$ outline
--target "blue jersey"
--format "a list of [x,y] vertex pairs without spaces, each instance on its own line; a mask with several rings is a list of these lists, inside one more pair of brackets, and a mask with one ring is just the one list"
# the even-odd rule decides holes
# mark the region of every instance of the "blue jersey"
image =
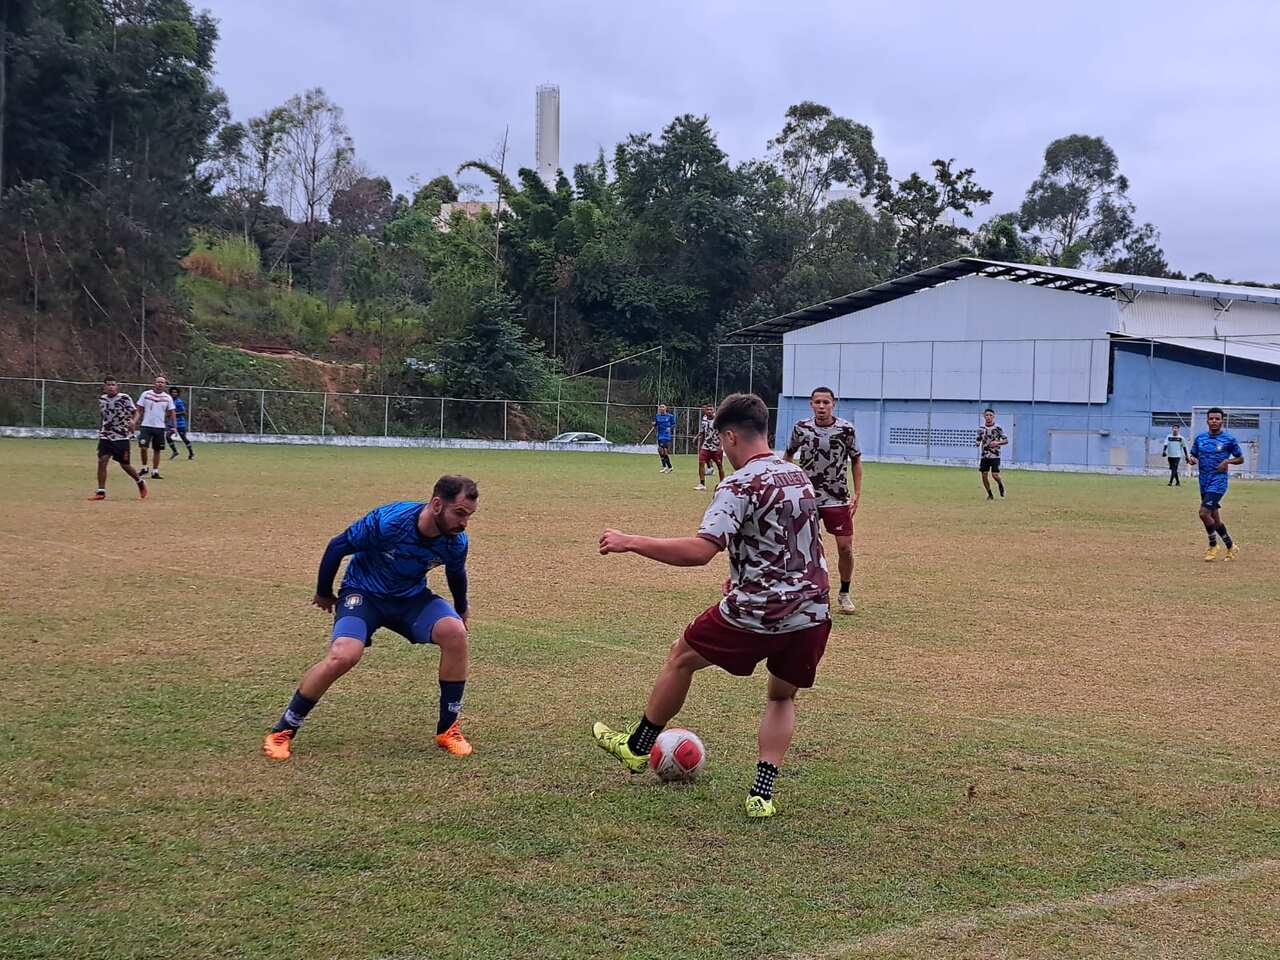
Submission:
[[450,575],[464,573],[468,542],[466,533],[424,538],[417,528],[419,513],[429,505],[421,502],[394,502],[376,508],[350,526],[345,533],[348,544],[355,551],[342,581],[342,591],[360,591],[383,597],[413,597],[427,592],[426,575],[432,568],[443,565]]
[[654,421],[656,429],[656,436],[658,441],[670,441],[673,437],[673,431],[676,423],[676,419],[675,415],[670,413],[664,414],[659,413],[655,416]]
[[1236,437],[1224,430],[1215,435],[1206,431],[1199,434],[1190,445],[1189,454],[1198,460],[1199,482],[1201,491],[1224,492],[1228,489],[1228,473],[1217,471],[1218,466],[1225,461],[1237,456],[1244,456]]
[[185,430],[187,425],[186,414],[186,405],[184,400],[180,397],[174,397],[173,400],[175,414],[176,426],[178,430]]

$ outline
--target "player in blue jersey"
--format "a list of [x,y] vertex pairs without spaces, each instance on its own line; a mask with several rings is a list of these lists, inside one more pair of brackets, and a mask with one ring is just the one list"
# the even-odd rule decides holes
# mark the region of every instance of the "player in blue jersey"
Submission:
[[[467,535],[464,530],[478,506],[478,486],[467,477],[446,475],[436,481],[430,502],[396,502],[377,507],[331,540],[321,561],[313,604],[335,616],[327,656],[306,671],[282,716],[264,739],[263,752],[272,759],[289,760],[291,744],[302,722],[331,684],[357,664],[376,630],[383,626],[416,643],[433,643],[440,648],[439,678],[440,696],[436,744],[454,756],[467,756],[473,751],[457,724],[468,667]],[[431,591],[424,580],[429,570],[443,565],[453,600],[452,605]],[[334,578],[345,556],[352,556],[337,597],[331,592]]]
[[177,458],[179,454],[174,439],[175,435],[179,437],[186,447],[188,454],[188,460],[194,459],[194,454],[191,442],[187,436],[187,407],[180,387],[173,387],[170,392],[173,399],[174,411],[174,423],[168,434],[168,444],[171,450],[170,460]]
[[1188,465],[1199,465],[1199,477],[1201,500],[1199,516],[1206,529],[1209,546],[1203,560],[1213,562],[1219,555],[1218,538],[1221,537],[1225,551],[1224,560],[1234,560],[1239,553],[1220,516],[1221,499],[1228,493],[1229,466],[1244,464],[1243,452],[1236,438],[1224,430],[1225,415],[1221,408],[1215,407],[1207,411],[1208,430],[1197,435],[1190,446],[1187,458]]
[[670,457],[670,450],[673,442],[676,419],[675,415],[668,412],[666,404],[659,404],[657,413],[654,419],[654,424],[656,432],[656,440],[661,463],[660,472],[670,473],[673,469]]

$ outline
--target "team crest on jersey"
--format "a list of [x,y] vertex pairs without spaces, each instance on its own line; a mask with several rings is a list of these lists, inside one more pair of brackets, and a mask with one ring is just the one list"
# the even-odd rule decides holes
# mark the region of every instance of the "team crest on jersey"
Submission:
[[348,609],[352,609],[361,605],[362,601],[362,596],[358,594],[352,594],[345,598],[343,606]]

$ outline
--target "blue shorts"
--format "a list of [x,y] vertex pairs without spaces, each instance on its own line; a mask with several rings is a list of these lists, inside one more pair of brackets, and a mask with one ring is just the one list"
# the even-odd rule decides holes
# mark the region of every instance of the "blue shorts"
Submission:
[[438,621],[449,617],[461,619],[449,602],[430,592],[407,598],[381,597],[358,591],[340,591],[335,610],[331,641],[341,637],[353,637],[362,641],[366,647],[371,646],[374,632],[384,627],[398,633],[413,643],[430,643],[433,628]]
[[1225,489],[1218,491],[1211,491],[1201,488],[1201,506],[1210,510],[1218,510],[1220,506],[1222,498],[1229,492]]

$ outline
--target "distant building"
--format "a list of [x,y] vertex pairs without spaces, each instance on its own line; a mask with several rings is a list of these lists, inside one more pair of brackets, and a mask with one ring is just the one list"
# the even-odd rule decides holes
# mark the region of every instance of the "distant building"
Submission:
[[499,206],[499,201],[478,200],[470,201],[445,202],[441,204],[439,213],[436,218],[436,227],[443,232],[448,232],[449,224],[454,214],[461,213],[469,219],[475,219],[485,211],[494,214],[499,212],[510,213],[510,207],[504,199]]
[[1280,476],[1280,290],[961,258],[735,331],[730,340],[782,342],[782,386],[777,433],[784,443],[794,422],[809,414],[809,391],[824,385],[836,391],[841,415],[856,422],[861,449],[872,458],[938,462],[976,462],[975,432],[983,407],[990,403],[1012,441],[1004,454],[1008,463],[1125,472],[1154,468],[1161,463],[1160,441],[1175,422],[1190,436],[1204,429],[1204,411],[1209,404],[1228,407],[1228,427],[1245,446],[1246,472]]

